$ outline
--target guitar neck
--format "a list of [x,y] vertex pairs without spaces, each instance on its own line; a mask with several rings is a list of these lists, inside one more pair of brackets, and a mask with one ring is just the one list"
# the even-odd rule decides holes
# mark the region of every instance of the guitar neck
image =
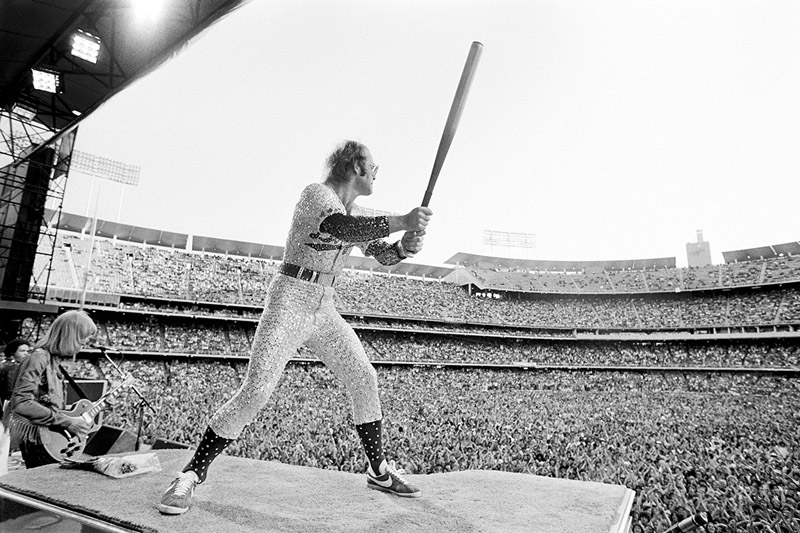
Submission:
[[122,390],[122,388],[129,385],[133,380],[129,377],[110,391],[96,402],[93,403],[91,408],[81,415],[86,421],[91,423],[97,415],[101,412],[104,405],[108,398],[112,397]]
[[84,413],[83,416],[87,421],[92,421],[95,417],[102,409],[102,407],[105,402],[106,401],[102,399],[94,404],[92,408]]

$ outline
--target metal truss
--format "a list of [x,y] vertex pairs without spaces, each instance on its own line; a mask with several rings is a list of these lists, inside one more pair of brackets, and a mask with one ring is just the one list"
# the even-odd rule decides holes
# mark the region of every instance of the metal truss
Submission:
[[[53,131],[39,124],[31,122],[5,110],[0,111],[0,202],[0,272],[4,272],[14,258],[13,247],[18,245],[33,247],[34,243],[25,239],[21,242],[13,237],[21,218],[30,217],[22,211],[30,208],[30,197],[44,199],[42,212],[35,215],[41,219],[33,260],[33,265],[27,294],[22,294],[24,287],[19,287],[15,294],[2,294],[3,299],[45,303],[57,238],[57,230],[66,190],[67,180],[77,127],[66,135],[56,138]],[[31,183],[26,177],[31,165],[39,165],[39,171],[47,173],[47,181],[42,184]],[[51,149],[52,157],[48,157],[45,163],[34,161],[30,155],[47,148]]]
[[[15,51],[14,56],[0,62],[0,69],[5,69],[5,75],[0,75],[0,107],[8,111],[17,106],[24,106],[57,135],[64,135],[111,97],[163,63],[206,28],[241,5],[243,0],[177,0],[165,2],[159,17],[146,25],[137,19],[144,3],[137,0],[65,0],[62,6],[54,2],[15,2],[0,19],[0,46]],[[97,37],[100,49],[94,63],[72,55],[72,37],[79,30]],[[44,70],[57,74],[60,81],[55,93],[37,90],[32,83],[31,69]],[[40,31],[40,27],[54,28],[49,33]],[[37,25],[36,20],[47,23]]]

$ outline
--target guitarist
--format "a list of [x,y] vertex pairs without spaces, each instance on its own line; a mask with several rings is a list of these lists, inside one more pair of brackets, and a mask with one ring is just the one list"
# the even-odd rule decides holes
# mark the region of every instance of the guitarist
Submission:
[[28,469],[56,462],[43,448],[40,431],[43,427],[64,429],[83,438],[90,431],[92,424],[79,417],[68,417],[60,412],[64,407],[62,377],[57,369],[60,358],[73,358],[97,332],[97,327],[89,316],[83,311],[69,310],[57,317],[44,337],[36,343],[28,358],[21,364],[11,400],[12,415],[10,424],[13,438],[18,439],[22,456]]

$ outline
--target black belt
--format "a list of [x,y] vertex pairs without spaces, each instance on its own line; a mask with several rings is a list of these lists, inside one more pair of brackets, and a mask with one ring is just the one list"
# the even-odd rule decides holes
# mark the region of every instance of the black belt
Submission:
[[313,270],[289,263],[282,263],[279,268],[279,273],[305,281],[319,284],[328,287],[332,286],[335,280],[335,276],[331,274],[318,272]]

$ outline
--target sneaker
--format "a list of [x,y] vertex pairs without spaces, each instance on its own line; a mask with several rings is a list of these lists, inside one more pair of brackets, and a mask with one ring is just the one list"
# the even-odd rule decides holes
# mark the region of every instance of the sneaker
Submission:
[[165,492],[158,507],[159,511],[163,514],[177,515],[185,513],[190,508],[195,488],[199,481],[195,472],[191,471],[179,473],[176,478]]
[[406,497],[415,498],[421,495],[420,490],[408,482],[403,476],[406,474],[404,470],[397,468],[394,461],[387,463],[384,461],[382,468],[385,464],[385,472],[381,475],[374,475],[370,465],[367,469],[367,484],[368,488],[385,492],[401,497]]

